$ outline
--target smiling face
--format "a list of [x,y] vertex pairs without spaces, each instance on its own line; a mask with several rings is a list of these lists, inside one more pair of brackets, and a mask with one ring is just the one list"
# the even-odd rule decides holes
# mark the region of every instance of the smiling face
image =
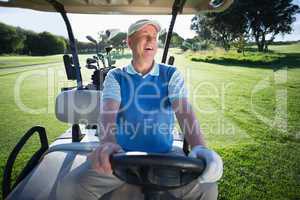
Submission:
[[128,45],[129,47],[132,51],[133,55],[133,59],[134,59],[145,62],[153,62],[154,58],[155,55],[157,51],[158,45],[157,38],[158,40],[157,34],[158,36],[156,28],[152,25],[147,25],[132,35],[128,38]]

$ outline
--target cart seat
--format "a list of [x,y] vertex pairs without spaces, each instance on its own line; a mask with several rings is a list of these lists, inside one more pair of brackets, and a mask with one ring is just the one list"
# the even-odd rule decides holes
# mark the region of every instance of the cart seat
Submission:
[[61,121],[72,124],[88,124],[90,125],[95,124],[99,121],[100,117],[100,101],[102,92],[97,90],[81,90],[75,89],[73,90],[69,90],[61,92],[56,98],[55,109],[56,118]]

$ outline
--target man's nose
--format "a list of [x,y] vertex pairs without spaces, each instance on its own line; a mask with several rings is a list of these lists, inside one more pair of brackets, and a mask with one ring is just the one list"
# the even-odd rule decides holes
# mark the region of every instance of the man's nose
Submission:
[[156,41],[156,37],[148,36],[147,39],[148,42]]

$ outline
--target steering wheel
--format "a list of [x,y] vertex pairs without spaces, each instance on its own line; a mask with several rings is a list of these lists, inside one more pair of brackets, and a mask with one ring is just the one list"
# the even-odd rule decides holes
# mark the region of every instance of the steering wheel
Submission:
[[206,166],[204,159],[198,158],[198,159],[182,156],[178,156],[174,155],[164,154],[137,152],[129,152],[125,153],[118,153],[111,156],[110,160],[114,175],[125,182],[131,184],[141,186],[144,192],[147,191],[157,192],[162,191],[173,189],[183,186],[189,183],[199,177],[203,172]]

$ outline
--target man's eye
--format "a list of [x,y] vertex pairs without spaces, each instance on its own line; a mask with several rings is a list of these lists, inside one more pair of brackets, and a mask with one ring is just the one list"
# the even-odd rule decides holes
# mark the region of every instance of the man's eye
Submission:
[[145,34],[144,35],[140,35],[141,40],[142,39],[146,39],[157,40],[158,38],[159,37],[155,35],[151,35]]

